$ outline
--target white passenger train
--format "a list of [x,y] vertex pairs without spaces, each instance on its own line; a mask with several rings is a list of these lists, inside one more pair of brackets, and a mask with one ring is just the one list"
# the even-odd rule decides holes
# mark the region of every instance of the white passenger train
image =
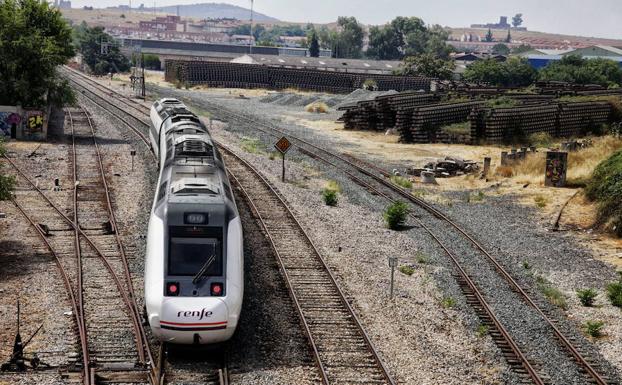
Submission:
[[150,139],[152,148],[158,158],[160,174],[149,222],[145,266],[145,294],[146,314],[153,334],[162,341],[179,344],[212,344],[228,340],[234,333],[240,316],[243,294],[243,243],[241,222],[225,170],[223,161],[206,128],[195,115],[176,99],[160,99],[153,104],[150,115],[151,119]]

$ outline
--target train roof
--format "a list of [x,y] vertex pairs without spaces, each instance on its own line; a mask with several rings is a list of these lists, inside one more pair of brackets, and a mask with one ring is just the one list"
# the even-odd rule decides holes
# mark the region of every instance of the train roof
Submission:
[[161,184],[166,183],[166,189],[167,203],[223,203],[226,198],[232,199],[224,166],[206,127],[200,121],[197,116],[187,109],[185,105],[176,99],[162,99],[154,103],[154,107],[164,122],[163,128],[166,142],[166,153],[160,155],[166,157],[162,171]]

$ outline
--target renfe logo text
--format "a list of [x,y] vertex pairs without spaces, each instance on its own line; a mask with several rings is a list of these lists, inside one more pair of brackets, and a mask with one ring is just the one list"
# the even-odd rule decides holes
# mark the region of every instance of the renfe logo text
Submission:
[[178,313],[178,317],[198,317],[198,320],[202,320],[203,318],[207,318],[212,316],[212,311],[208,311],[204,308],[200,311],[179,311]]

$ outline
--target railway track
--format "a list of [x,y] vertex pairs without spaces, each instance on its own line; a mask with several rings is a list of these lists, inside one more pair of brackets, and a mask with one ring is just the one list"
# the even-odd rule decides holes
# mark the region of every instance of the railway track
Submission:
[[[560,368],[546,366],[546,358],[534,352],[525,342],[515,338],[506,326],[511,320],[503,319],[497,315],[497,310],[501,304],[495,301],[495,294],[486,288],[479,280],[477,269],[483,266],[492,274],[496,274],[498,280],[506,282],[505,290],[516,299],[517,308],[515,321],[521,322],[521,315],[528,317],[523,321],[532,323],[536,333],[548,333],[558,341],[557,349],[562,350],[568,360],[574,363],[572,371],[589,383],[604,384],[616,383],[613,379],[607,377],[580,337],[565,328],[552,312],[549,306],[520,285],[514,277],[467,231],[459,224],[425,201],[414,196],[410,192],[391,183],[385,171],[356,158],[332,152],[282,130],[270,123],[247,117],[234,112],[212,102],[205,102],[215,111],[217,116],[224,120],[232,120],[247,124],[269,136],[276,137],[287,135],[300,152],[342,172],[355,182],[374,194],[388,201],[405,200],[411,205],[411,216],[432,238],[443,250],[454,266],[456,278],[466,297],[467,301],[474,309],[484,324],[490,328],[490,333],[508,362],[525,382],[532,382],[537,384],[554,383],[553,377]],[[464,256],[453,251],[451,245],[457,242],[468,244],[473,251]],[[143,105],[133,102],[131,108],[139,111]],[[538,321],[533,324],[534,316]]]
[[[197,359],[196,351],[189,354],[181,349],[174,349],[169,354],[169,347],[161,343],[156,358],[155,364],[152,368],[151,381],[155,384],[212,384],[229,385],[229,376],[226,353],[211,352],[206,356],[201,356]],[[66,69],[66,74],[74,85],[82,90],[83,95],[92,102],[110,113],[126,127],[130,129],[145,146],[151,157],[156,160],[150,149],[149,139],[147,133],[150,124],[146,123],[149,118],[145,111],[148,107],[131,99],[121,98],[115,100],[132,109],[134,113],[129,113],[111,100],[109,91],[104,96],[90,88],[91,79],[75,78],[83,75],[71,70]],[[140,113],[144,117],[136,117],[136,113]]]
[[[17,207],[35,228],[59,265],[72,305],[80,347],[78,354],[81,358],[75,366],[81,370],[80,382],[91,385],[104,381],[122,381],[134,383],[157,383],[149,369],[152,359],[138,313],[126,256],[116,226],[116,221],[99,148],[91,120],[86,111],[82,109],[67,112],[72,135],[72,141],[70,149],[72,185],[68,216],[62,207],[48,197],[14,160],[6,158],[16,171],[20,182],[14,201]],[[55,231],[60,231],[62,236],[57,238]]]
[[251,165],[221,145],[229,174],[247,200],[270,240],[305,332],[309,340],[324,384],[346,383],[394,384],[376,350],[331,272],[320,255],[315,246],[289,208],[270,183]]
[[[296,219],[278,194],[258,172],[247,163],[221,144],[217,144],[225,152],[228,166],[228,171],[249,200],[268,235],[273,246],[293,300],[298,311],[303,328],[307,336],[324,384],[361,382],[373,384],[395,384],[353,310],[315,247]],[[140,103],[123,101],[124,103],[140,113],[145,114]],[[281,218],[266,214],[272,209],[283,212]],[[135,131],[148,146],[148,140],[143,132]],[[140,117],[134,116],[133,121],[142,121]],[[253,191],[252,198],[248,195],[246,191]]]
[[[374,165],[351,156],[336,153],[325,149],[278,128],[271,124],[246,117],[222,107],[212,102],[204,102],[218,112],[217,116],[226,120],[232,119],[250,125],[255,129],[275,138],[286,135],[301,153],[339,170],[372,193],[389,201],[404,200],[411,205],[411,216],[433,239],[443,250],[454,265],[456,278],[467,299],[483,322],[491,331],[491,335],[501,350],[507,361],[521,377],[537,384],[550,382],[555,369],[544,367],[542,358],[530,359],[521,346],[520,341],[516,341],[500,319],[496,316],[490,293],[484,293],[478,286],[474,271],[483,261],[498,274],[507,284],[507,290],[517,295],[520,302],[528,306],[523,311],[534,311],[567,354],[577,365],[577,373],[584,376],[586,381],[604,385],[615,381],[600,373],[604,371],[586,349],[585,345],[579,341],[581,337],[574,334],[568,336],[562,331],[559,320],[551,314],[550,307],[538,300],[513,277],[474,237],[459,224],[425,201],[413,195],[407,190],[393,184],[388,178],[390,174]],[[467,260],[453,251],[451,245],[457,241],[468,243],[476,252],[475,259]],[[443,237],[448,233],[457,233],[458,237]]]

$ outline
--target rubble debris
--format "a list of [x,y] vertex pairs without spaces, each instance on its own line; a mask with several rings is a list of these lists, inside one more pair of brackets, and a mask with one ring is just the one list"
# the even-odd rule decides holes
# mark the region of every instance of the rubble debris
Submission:
[[413,176],[422,176],[422,172],[431,172],[436,177],[449,177],[467,174],[476,172],[479,170],[479,166],[476,161],[467,160],[457,157],[449,157],[449,156],[442,159],[438,159],[435,161],[427,163],[423,168],[410,168],[406,171]]

